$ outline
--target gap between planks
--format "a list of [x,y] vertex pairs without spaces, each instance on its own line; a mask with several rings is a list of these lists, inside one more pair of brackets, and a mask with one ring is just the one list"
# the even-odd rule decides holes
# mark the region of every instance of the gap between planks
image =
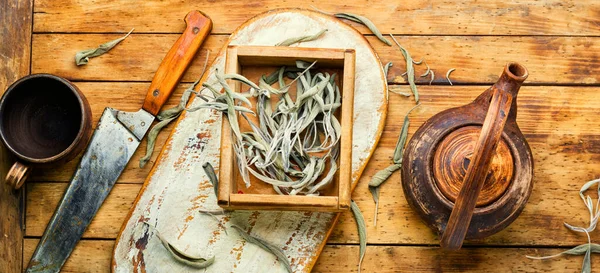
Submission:
[[[461,247],[461,249],[483,249],[489,248],[502,249],[570,249],[579,245],[511,245],[489,244],[466,244]],[[432,248],[440,248],[439,244],[402,244],[382,243],[367,243],[367,246],[378,247],[409,247]],[[96,241],[109,242],[115,242],[117,238],[81,238],[80,241],[92,242]],[[359,246],[359,243],[338,243],[340,242],[332,243],[327,242],[326,246],[334,247],[349,246]],[[33,240],[37,240],[41,239],[41,236],[24,236],[25,240],[29,239]],[[584,241],[582,244],[586,244]]]
[[[577,35],[537,34],[526,35],[520,34],[496,34],[498,35],[490,34],[420,34],[398,33],[391,32],[393,33],[382,33],[386,38],[391,34],[400,37],[544,37],[553,38],[551,37],[559,38],[563,37],[584,38],[600,38],[600,35]],[[71,32],[59,31],[55,32],[45,31],[39,31],[32,34],[54,34],[77,35],[87,35],[91,34],[104,35],[115,35],[128,33],[128,31],[96,32]],[[137,32],[134,30],[134,34],[155,35],[181,35],[181,32]],[[215,32],[211,32],[210,35],[227,36],[231,35],[231,33]],[[376,37],[374,34],[366,33],[362,36],[369,37]]]

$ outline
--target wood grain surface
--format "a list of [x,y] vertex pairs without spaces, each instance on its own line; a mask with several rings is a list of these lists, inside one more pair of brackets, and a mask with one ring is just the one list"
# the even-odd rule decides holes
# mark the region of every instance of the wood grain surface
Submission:
[[[0,88],[0,94],[3,94],[9,85],[30,73],[30,57],[32,30],[32,22],[33,0],[8,0],[0,2],[0,41]],[[13,191],[12,187],[4,182],[4,178],[13,162],[14,158],[10,155],[4,145],[0,143],[0,175],[1,179],[0,186],[0,272],[22,272],[23,248],[23,234],[24,198],[23,191]]]
[[[437,0],[417,1],[390,1],[374,3],[369,0],[305,2],[271,0],[254,2],[240,1],[215,2],[210,0],[198,1],[191,0],[132,3],[128,1],[113,2],[109,1],[40,0],[35,1],[34,32],[117,32],[134,27],[141,32],[177,32],[181,27],[178,23],[178,14],[185,14],[192,7],[201,9],[215,21],[214,33],[231,33],[236,27],[257,14],[268,10],[280,8],[315,8],[328,13],[347,12],[362,14],[369,18],[385,33],[447,35],[595,35],[600,34],[599,3],[594,1],[560,0],[541,1],[527,0],[517,2],[464,0],[458,2]],[[146,20],[149,15],[160,18],[160,20]],[[369,31],[363,27],[358,28],[365,33]]]
[[[192,9],[201,9],[214,21],[213,32],[183,78],[183,82],[193,82],[199,76],[208,48],[212,60],[232,29],[256,14],[275,8],[313,5],[327,12],[352,12],[367,16],[385,33],[394,33],[401,44],[408,49],[416,60],[423,58],[435,72],[434,86],[427,85],[429,78],[418,78],[421,106],[411,114],[410,137],[424,121],[442,110],[466,104],[497,80],[501,68],[509,61],[518,61],[528,68],[530,76],[519,93],[517,122],[531,146],[534,158],[534,190],[521,216],[504,231],[485,239],[467,242],[461,251],[449,254],[429,245],[439,244],[439,239],[406,204],[398,172],[382,187],[377,227],[373,226],[374,203],[367,188],[369,178],[378,170],[390,164],[403,116],[414,103],[412,99],[390,93],[388,120],[380,142],[353,195],[367,222],[369,244],[362,272],[434,272],[439,271],[504,272],[513,271],[536,272],[552,271],[571,272],[580,270],[582,257],[563,257],[543,262],[526,259],[524,255],[548,255],[585,242],[585,236],[567,231],[562,224],[586,225],[588,216],[577,192],[582,183],[600,176],[600,122],[596,117],[600,110],[600,67],[597,53],[600,49],[600,7],[597,1],[475,1],[465,0],[458,3],[443,1],[394,1],[379,4],[363,1],[298,2],[292,1],[262,1],[256,4],[245,1],[214,2],[210,1],[153,1],[35,0],[30,71],[52,73],[73,80],[88,98],[95,118],[106,106],[135,111],[142,103],[156,67],[184,27],[181,16]],[[64,268],[64,272],[108,272],[114,239],[154,160],[143,169],[139,169],[137,162],[145,148],[144,141]],[[76,160],[60,168],[34,171],[27,187],[27,201],[24,262],[28,261],[75,168]],[[343,213],[313,272],[355,272],[358,259],[358,237],[355,224],[350,213]],[[397,49],[383,44],[370,34],[368,38],[383,62],[395,62],[388,78],[392,89],[405,92],[410,90],[401,74],[405,71],[405,61]],[[79,68],[74,65],[73,57],[76,52],[119,37],[134,27],[135,32],[110,52]],[[13,44],[10,50],[22,50],[23,65],[29,63],[28,50]],[[167,105],[174,105],[186,85],[181,83]],[[456,68],[452,75],[453,87],[447,84],[444,73],[451,68]],[[156,142],[162,145],[172,127],[167,127]],[[425,65],[415,66],[417,76],[426,70]],[[367,28],[350,23],[366,35]],[[592,257],[594,269],[599,266],[597,257]],[[593,242],[599,238],[597,231],[591,234]],[[2,225],[8,222],[2,214]]]
[[[396,36],[397,40],[408,49],[415,60],[423,58],[435,73],[435,84],[448,85],[445,75],[450,68],[456,68],[451,77],[454,84],[492,84],[498,79],[500,70],[507,62],[516,61],[523,64],[531,72],[525,85],[595,85],[599,84],[600,65],[596,62],[600,49],[600,37],[520,36]],[[74,53],[82,48],[92,47],[105,41],[118,38],[123,34],[34,34],[32,53],[32,73],[44,72],[57,74],[78,81],[151,81],[156,68],[160,64],[162,56],[176,40],[179,34],[139,34],[135,32],[109,54],[95,59],[93,66],[76,67],[72,60]],[[404,60],[396,47],[390,47],[381,43],[374,35],[368,38],[383,63],[394,62],[388,77],[390,83],[407,83],[401,74],[405,72]],[[212,61],[228,37],[225,35],[210,35],[183,78],[184,82],[194,82],[202,70],[208,49],[212,52],[208,61]],[[426,71],[425,65],[415,66],[417,76]],[[417,77],[418,83],[428,84],[430,77]],[[47,52],[52,52],[53,58],[47,58]],[[215,28],[220,24],[215,21]]]
[[[525,255],[550,255],[562,251],[562,249],[552,248],[468,248],[458,252],[444,252],[437,247],[417,246],[375,246],[367,246],[367,255],[363,261],[362,272],[574,272],[578,271],[581,265],[581,258],[573,256],[562,258],[560,262],[550,262],[532,261],[526,258]],[[110,265],[114,242],[109,240],[81,240],[61,271],[65,273],[86,273],[105,272]],[[357,258],[358,246],[352,245],[327,245],[323,251],[312,273],[345,273],[358,272],[354,262]],[[28,260],[38,243],[38,239],[24,239],[24,258]],[[600,267],[600,260],[593,258],[592,263],[593,268]]]

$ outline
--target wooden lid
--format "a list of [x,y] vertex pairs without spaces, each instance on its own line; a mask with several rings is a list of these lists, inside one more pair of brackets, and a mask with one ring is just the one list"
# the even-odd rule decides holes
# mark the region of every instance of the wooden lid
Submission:
[[[453,203],[455,202],[462,186],[465,174],[466,174],[470,159],[474,152],[475,145],[481,132],[481,126],[466,126],[458,128],[447,135],[440,142],[436,148],[433,160],[433,175],[436,185],[440,191],[447,199]],[[513,177],[514,165],[513,157],[508,146],[503,139],[498,144],[490,166],[490,170],[487,175],[486,180],[476,202],[477,207],[485,206],[492,203],[500,198],[504,194],[511,183]]]

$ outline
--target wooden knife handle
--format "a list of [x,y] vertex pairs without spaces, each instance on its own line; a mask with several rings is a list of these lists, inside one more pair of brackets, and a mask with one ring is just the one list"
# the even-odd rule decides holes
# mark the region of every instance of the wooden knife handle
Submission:
[[185,16],[186,29],[169,51],[161,63],[153,79],[143,105],[142,108],[153,115],[157,115],[160,110],[170,96],[205,39],[212,30],[212,20],[199,11],[191,11]]

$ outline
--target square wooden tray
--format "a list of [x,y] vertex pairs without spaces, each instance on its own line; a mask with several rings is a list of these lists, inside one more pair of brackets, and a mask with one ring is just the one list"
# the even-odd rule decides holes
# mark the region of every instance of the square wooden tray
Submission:
[[[334,178],[333,183],[318,196],[288,195],[280,195],[275,192],[270,185],[259,180],[251,175],[251,186],[246,188],[235,161],[232,134],[228,118],[223,117],[221,140],[221,156],[219,174],[218,205],[226,209],[255,210],[300,210],[337,212],[349,210],[351,199],[352,135],[353,120],[355,65],[355,51],[351,49],[335,49],[259,46],[228,46],[226,54],[225,74],[233,73],[242,74],[254,82],[261,75],[272,72],[282,66],[295,66],[296,60],[303,60],[311,63],[316,61],[315,68],[340,75],[336,80],[339,86],[342,97],[342,105],[336,114],[340,119],[342,131],[340,142],[339,168]],[[229,85],[234,87],[234,92],[241,92],[242,85],[238,82],[230,81]],[[290,95],[295,98],[295,89],[290,89]],[[249,131],[249,128],[244,128],[241,121],[241,131]],[[238,120],[244,120],[239,116]],[[251,100],[254,106],[255,101]]]

